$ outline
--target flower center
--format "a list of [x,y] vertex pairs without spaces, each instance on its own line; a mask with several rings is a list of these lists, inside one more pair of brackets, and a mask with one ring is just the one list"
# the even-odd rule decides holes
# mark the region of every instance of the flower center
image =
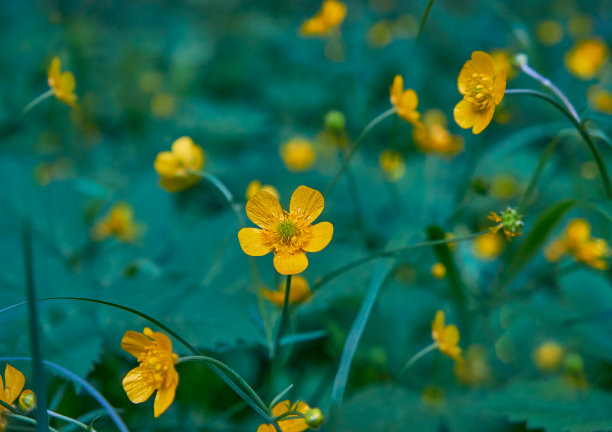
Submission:
[[468,84],[468,88],[472,91],[464,98],[474,105],[477,110],[482,110],[486,108],[491,99],[494,88],[494,83],[491,77],[485,74],[474,73],[471,78]]
[[298,229],[296,225],[292,221],[288,220],[284,220],[278,224],[277,229],[278,234],[281,240],[285,243],[289,243],[296,234]]
[[150,378],[157,389],[161,387],[168,372],[175,362],[174,355],[173,353],[172,358],[168,358],[168,354],[156,348],[151,347],[138,359],[141,363],[141,367],[146,369],[151,373]]

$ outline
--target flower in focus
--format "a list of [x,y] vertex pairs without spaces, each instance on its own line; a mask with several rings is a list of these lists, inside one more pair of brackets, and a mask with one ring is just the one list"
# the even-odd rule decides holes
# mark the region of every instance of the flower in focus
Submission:
[[[7,404],[12,405],[21,393],[25,384],[25,377],[21,372],[8,364],[5,366],[4,380],[4,384],[0,376],[0,399]],[[7,409],[0,405],[0,432],[5,430],[7,423],[6,419],[2,413]]]
[[145,401],[157,390],[154,405],[154,416],[158,417],[172,404],[179,381],[179,377],[174,365],[178,362],[178,356],[172,352],[172,342],[165,334],[153,331],[147,327],[142,334],[134,331],[127,331],[121,340],[121,348],[137,358],[140,364],[126,375],[122,382],[124,390],[132,403],[141,403]]
[[534,362],[540,371],[547,372],[552,372],[558,369],[562,365],[564,353],[562,348],[558,343],[551,341],[542,344],[535,349],[533,353],[533,358]]
[[133,208],[127,203],[121,202],[114,205],[110,210],[94,227],[92,231],[92,238],[97,241],[101,241],[110,236],[116,236],[121,242],[131,242],[135,240],[139,231],[139,225],[134,221],[133,214]]
[[465,362],[456,362],[454,366],[454,372],[458,381],[467,386],[475,386],[485,384],[491,380],[492,376],[492,372],[487,360],[487,351],[482,345],[474,344],[468,347],[465,351]]
[[310,225],[320,215],[324,207],[324,198],[320,192],[305,186],[300,186],[294,192],[291,198],[289,212],[284,211],[281,207],[279,201],[271,193],[264,191],[258,192],[246,205],[246,213],[251,221],[263,229],[244,228],[239,231],[238,236],[242,249],[245,253],[252,256],[263,256],[274,250],[274,267],[280,273],[285,275],[302,273],[307,267],[308,262],[305,252],[317,252],[326,247],[331,240],[333,233],[333,225],[328,222],[321,222],[315,225]]
[[28,412],[32,410],[36,407],[37,400],[36,396],[34,392],[30,390],[25,390],[20,394],[18,402],[18,406],[21,411]]
[[590,86],[588,93],[588,97],[590,104],[594,110],[608,114],[612,114],[612,91],[595,86]]
[[425,112],[423,116],[423,122],[418,124],[412,131],[412,135],[415,143],[418,149],[426,153],[437,153],[443,155],[452,156],[461,152],[463,148],[463,137],[456,135],[451,135],[447,128],[447,119],[442,111],[436,109],[432,109]]
[[[305,402],[299,401],[292,404],[287,400],[275,404],[272,410],[272,414],[274,417],[278,417],[289,412],[294,413],[298,412],[304,415],[311,409]],[[278,425],[283,432],[301,432],[309,429],[309,425],[307,425],[305,418],[293,414],[289,414],[287,419],[278,421]],[[276,430],[271,424],[263,424],[258,427],[257,432],[276,432]]]
[[[311,293],[309,285],[306,279],[301,276],[294,276],[291,280],[289,302],[289,304],[300,304],[310,299]],[[277,290],[262,289],[262,295],[269,301],[280,307],[284,305],[286,283],[281,283]]]
[[174,141],[170,151],[164,151],[159,153],[154,162],[154,167],[157,173],[161,176],[160,181],[160,186],[169,192],[175,192],[183,190],[192,186],[201,179],[197,172],[202,169],[204,162],[204,154],[202,148],[196,144],[191,138],[185,136]]
[[432,323],[432,337],[440,351],[441,352],[457,361],[463,361],[461,354],[461,349],[458,345],[460,337],[459,331],[455,325],[451,325],[445,326],[445,315],[442,310],[438,310],[435,315],[434,321]]
[[432,265],[430,270],[433,277],[437,279],[441,279],[445,277],[447,272],[446,268],[443,263],[437,262]]
[[400,117],[416,126],[420,123],[419,120],[420,115],[416,110],[418,103],[418,97],[415,91],[411,89],[404,90],[403,85],[404,85],[402,76],[396,75],[390,88],[390,103],[396,108],[397,112]]
[[280,154],[282,159],[286,167],[289,171],[304,171],[310,169],[313,165],[316,158],[316,154],[311,142],[303,138],[294,138],[281,145]]
[[508,207],[499,215],[495,212],[491,212],[488,217],[488,218],[496,223],[496,225],[490,228],[492,233],[497,233],[500,229],[505,235],[508,241],[515,237],[521,235],[523,227],[524,227],[523,216],[518,213],[516,209]]
[[566,67],[571,74],[583,80],[590,80],[596,75],[607,61],[609,57],[609,50],[605,42],[599,39],[594,38],[579,42],[570,49],[566,54],[564,58]]
[[396,181],[400,179],[405,175],[406,167],[403,156],[397,151],[390,149],[386,149],[381,152],[379,158],[379,162],[381,169],[382,169],[386,179],[390,181]]
[[277,199],[281,198],[278,191],[274,186],[268,185],[262,185],[259,180],[252,180],[247,187],[245,196],[248,201],[259,191],[264,190],[268,192],[273,195]]
[[320,10],[319,10],[315,16],[305,21],[300,28],[301,33],[306,36],[320,36],[328,34],[342,23],[346,15],[347,9],[345,4],[336,0],[324,0]]
[[611,249],[605,240],[591,237],[591,226],[585,219],[573,219],[568,225],[565,232],[560,239],[553,241],[545,250],[545,257],[550,261],[557,261],[565,254],[571,254],[575,260],[600,270],[606,270],[608,267],[606,260],[612,253]]
[[57,99],[73,107],[77,107],[77,96],[74,92],[76,84],[74,75],[70,71],[61,72],[61,62],[58,57],[54,57],[47,71],[48,80],[48,84],[53,91],[53,93]]
[[464,129],[471,128],[474,134],[481,133],[491,121],[496,107],[501,101],[504,95],[506,84],[506,76],[503,69],[496,70],[493,60],[489,54],[481,51],[474,51],[472,57],[464,65],[458,77],[458,88],[464,99],[454,107],[454,118],[458,125]]

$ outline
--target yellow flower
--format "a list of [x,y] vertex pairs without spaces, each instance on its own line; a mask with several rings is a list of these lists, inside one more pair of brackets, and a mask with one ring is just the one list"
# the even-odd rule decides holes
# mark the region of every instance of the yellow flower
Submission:
[[405,175],[406,167],[403,156],[398,152],[394,150],[390,149],[386,149],[381,152],[379,159],[379,163],[382,170],[387,180],[392,181],[396,181],[400,179]]
[[432,265],[430,270],[433,277],[437,279],[441,279],[445,277],[447,272],[446,268],[443,263],[437,262]]
[[538,39],[543,45],[550,46],[554,45],[560,42],[563,36],[563,27],[557,21],[551,20],[542,20],[537,24],[536,31],[536,35]]
[[538,368],[540,370],[544,372],[551,372],[557,370],[562,364],[564,355],[563,348],[556,342],[551,341],[542,344],[535,349],[533,355],[534,362]]
[[588,98],[591,105],[593,109],[607,114],[612,114],[612,92],[608,90],[601,88],[597,86],[590,86],[588,93]]
[[281,157],[286,167],[290,171],[304,171],[310,169],[313,165],[316,158],[316,154],[311,142],[303,138],[296,137],[282,144],[280,151]]
[[474,252],[476,256],[482,259],[487,260],[492,260],[501,254],[504,247],[504,243],[502,238],[499,234],[490,232],[479,236],[475,239],[473,247]]
[[328,34],[342,23],[346,15],[347,9],[345,4],[336,0],[325,0],[323,3],[321,8],[315,16],[305,21],[301,27],[301,34],[308,36],[319,36]]
[[474,134],[480,133],[491,121],[496,107],[501,101],[504,95],[506,84],[506,76],[504,70],[496,70],[493,60],[489,54],[481,51],[474,51],[472,57],[464,65],[458,77],[458,88],[464,99],[454,107],[454,118],[459,126],[466,129],[471,127]]
[[[19,396],[22,391],[25,384],[25,377],[21,372],[8,364],[5,366],[4,384],[0,376],[0,399],[7,404],[12,405]],[[0,432],[5,430],[7,423],[6,419],[2,413],[7,409],[0,405]]]
[[174,366],[178,360],[178,356],[172,352],[172,342],[164,333],[154,332],[149,328],[145,328],[143,334],[133,331],[127,331],[121,340],[121,348],[137,358],[140,364],[129,372],[123,380],[123,387],[130,401],[134,403],[141,403],[147,400],[157,390],[154,405],[154,416],[159,417],[173,402],[179,378]]
[[459,331],[455,325],[451,325],[445,326],[445,315],[442,310],[438,310],[432,323],[432,338],[436,343],[438,348],[441,352],[457,361],[463,361],[461,354],[461,349],[458,345],[460,337]]
[[331,240],[333,233],[333,225],[328,222],[322,222],[315,225],[310,224],[322,213],[324,206],[324,198],[320,192],[305,186],[300,186],[294,192],[291,198],[289,212],[284,211],[275,197],[267,191],[259,191],[246,205],[246,213],[251,221],[263,229],[244,228],[239,231],[238,236],[242,249],[245,253],[252,256],[263,256],[274,250],[274,267],[280,273],[285,275],[302,273],[307,267],[308,262],[305,252],[317,252],[326,247]]
[[[310,299],[311,293],[309,285],[307,281],[304,277],[298,275],[291,278],[291,283],[289,301],[290,304],[300,304]],[[284,305],[286,283],[281,283],[277,290],[262,289],[262,295],[269,301],[280,307]]]
[[418,149],[426,153],[437,153],[443,155],[452,156],[461,152],[463,148],[463,138],[456,135],[451,135],[447,128],[447,121],[443,112],[436,109],[432,109],[425,112],[423,118],[423,122],[413,129],[412,133],[413,139]]
[[47,71],[48,80],[48,84],[52,90],[57,99],[73,107],[77,107],[77,97],[74,92],[76,85],[75,79],[72,73],[67,71],[62,73],[61,70],[61,62],[58,57],[54,57]]
[[610,256],[612,252],[605,240],[591,237],[591,228],[589,223],[583,219],[574,219],[568,224],[565,234],[559,239],[553,242],[546,248],[544,253],[546,258],[550,261],[556,261],[560,259],[562,255],[567,253],[572,255],[576,261],[584,263],[594,268],[601,270],[605,270],[609,267],[605,259]]
[[579,78],[585,80],[590,80],[596,75],[609,58],[609,50],[604,41],[595,38],[579,42],[570,49],[566,54],[564,58],[566,67],[570,73]]
[[101,221],[95,225],[92,231],[93,240],[100,241],[110,236],[116,236],[121,242],[131,242],[135,240],[139,232],[139,228],[133,217],[133,208],[127,203],[120,202],[114,205]]
[[200,178],[197,172],[202,169],[204,162],[204,154],[202,148],[194,143],[191,138],[185,136],[174,141],[170,151],[160,152],[157,156],[154,163],[154,167],[157,173],[161,176],[160,181],[160,186],[169,192],[175,192],[183,190],[192,186],[198,182]]
[[481,345],[475,344],[469,346],[465,352],[465,362],[456,362],[454,366],[454,372],[458,381],[465,385],[472,386],[485,384],[491,380],[491,369],[487,361],[487,350]]
[[[289,400],[285,400],[276,404],[272,410],[272,416],[277,417],[283,415],[290,411],[293,412],[298,412],[305,415],[310,408],[305,402],[299,401],[292,405]],[[287,417],[294,417],[284,420],[279,420],[278,425],[283,432],[301,432],[310,429],[304,418],[298,418],[295,414],[291,414]],[[269,424],[261,424],[256,432],[276,432],[275,428]]]
[[511,80],[516,74],[516,72],[512,65],[511,59],[511,55],[508,51],[504,50],[493,50],[490,54],[492,59],[495,66],[495,70],[504,72],[507,80]]
[[399,116],[409,122],[416,126],[420,124],[419,119],[420,115],[416,110],[418,103],[418,97],[415,91],[411,89],[404,90],[402,85],[404,85],[402,76],[396,75],[390,88],[390,102],[396,109]]
[[278,191],[274,186],[268,185],[262,185],[259,180],[252,180],[247,187],[245,195],[247,200],[249,200],[258,192],[262,190],[266,191],[272,194],[275,198],[279,199],[280,197]]

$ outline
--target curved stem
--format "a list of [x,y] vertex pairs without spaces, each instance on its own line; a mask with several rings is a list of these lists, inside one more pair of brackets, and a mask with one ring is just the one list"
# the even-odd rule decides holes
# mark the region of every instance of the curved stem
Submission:
[[[14,418],[26,423],[37,426],[39,424],[36,420],[29,417],[17,414],[11,413],[6,413],[2,415],[6,415],[8,417]],[[48,430],[52,432],[59,432],[54,428],[50,426],[48,426]]]
[[285,294],[283,307],[276,332],[273,348],[271,355],[274,359],[278,354],[279,349],[283,331],[287,321],[289,314],[289,304],[291,284],[292,275],[287,275],[286,283],[285,288]]
[[94,428],[87,425],[77,420],[60,414],[50,410],[47,410],[47,414],[51,417],[59,419],[69,423],[71,423],[87,431],[93,432],[97,432]]
[[51,96],[55,93],[53,89],[50,89],[40,95],[33,100],[26,106],[22,112],[21,116],[23,117],[26,114],[33,108],[41,102]]
[[439,343],[435,342],[430,345],[424,348],[418,352],[406,363],[402,369],[401,368],[400,375],[401,375],[415,363],[421,358],[429,352],[438,348],[438,344]]
[[236,202],[232,193],[225,185],[221,180],[212,174],[206,171],[190,171],[194,174],[205,180],[219,191],[236,215],[240,226],[245,226],[246,222],[242,214],[242,209],[239,203]]

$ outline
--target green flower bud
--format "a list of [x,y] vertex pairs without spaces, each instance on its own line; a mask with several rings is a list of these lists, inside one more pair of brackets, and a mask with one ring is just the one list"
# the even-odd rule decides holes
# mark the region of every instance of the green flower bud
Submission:
[[34,392],[30,390],[26,390],[21,393],[18,401],[18,405],[19,409],[25,412],[29,412],[36,407],[36,396]]
[[345,126],[345,118],[343,113],[337,110],[333,110],[328,112],[325,116],[325,128],[334,131],[340,131],[344,130]]
[[518,213],[516,209],[509,207],[501,214],[501,218],[502,228],[505,233],[510,233],[511,236],[516,236],[520,235],[523,228],[524,227],[523,216]]
[[326,421],[322,412],[319,408],[311,408],[305,412],[305,422],[310,428],[317,429]]
[[583,372],[584,368],[584,363],[582,358],[579,354],[575,353],[571,353],[566,356],[564,363],[564,366],[567,371],[571,373],[578,374]]

